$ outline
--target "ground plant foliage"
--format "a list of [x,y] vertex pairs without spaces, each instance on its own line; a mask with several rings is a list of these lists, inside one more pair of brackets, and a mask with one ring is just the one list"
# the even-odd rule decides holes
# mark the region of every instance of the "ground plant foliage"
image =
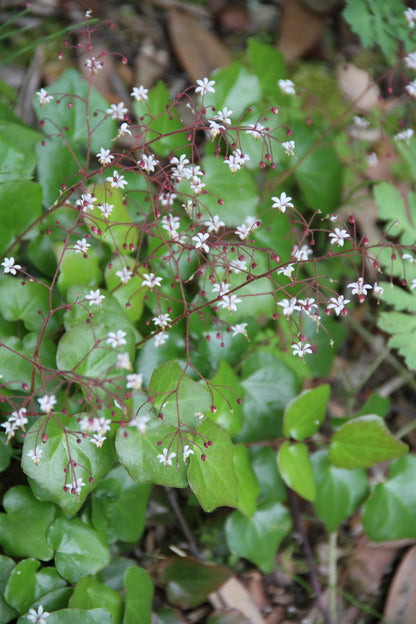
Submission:
[[[279,548],[301,541],[309,568],[303,584],[319,615],[304,622],[338,622],[336,560],[330,578],[319,579],[300,513],[304,508],[329,538],[332,557],[336,557],[336,538],[344,523],[359,513],[364,533],[374,542],[416,537],[414,518],[416,459],[401,433],[385,421],[391,402],[374,391],[361,402],[350,397],[341,418],[329,417],[334,366],[353,324],[382,329],[399,370],[410,379],[416,368],[416,222],[414,114],[416,55],[412,48],[416,11],[397,1],[346,3],[345,18],[366,46],[378,45],[385,67],[394,66],[401,71],[401,102],[391,113],[387,105],[372,116],[336,95],[336,116],[329,116],[321,98],[291,77],[280,50],[251,37],[242,57],[171,96],[163,80],[151,88],[132,86],[129,101],[108,102],[91,84],[113,53],[92,54],[94,37],[112,25],[87,11],[84,22],[65,36],[58,58],[63,62],[71,53],[76,32],[90,81],[71,67],[34,95],[35,127],[24,124],[3,97],[0,104],[0,249],[2,272],[0,279],[0,465],[4,476],[0,522],[0,623],[142,624],[183,622],[182,612],[201,606],[243,565],[271,575]],[[362,171],[378,163],[366,131],[381,126],[397,167],[396,178],[371,183],[380,238],[367,236],[359,208]],[[142,544],[152,525],[173,523],[169,501],[187,541],[184,548],[144,557]],[[217,558],[204,557],[196,547],[189,528],[208,522],[200,542],[209,541],[215,516],[225,547]],[[240,621],[243,616],[210,609],[203,617],[212,624]],[[389,469],[375,486],[368,469],[386,461]],[[388,6],[398,28],[386,25]],[[389,86],[379,100],[392,96]]]

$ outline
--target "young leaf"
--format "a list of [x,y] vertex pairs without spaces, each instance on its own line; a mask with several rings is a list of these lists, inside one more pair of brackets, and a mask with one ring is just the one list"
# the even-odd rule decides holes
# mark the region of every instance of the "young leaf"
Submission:
[[312,464],[308,454],[308,450],[306,445],[302,443],[292,444],[287,440],[281,447],[278,454],[278,465],[281,475],[287,486],[292,489],[305,499],[310,501],[314,501],[316,496],[316,488],[313,476]]
[[123,608],[122,598],[120,594],[97,580],[93,577],[82,577],[77,584],[68,606],[74,609],[81,609],[89,611],[95,608],[103,608],[113,615],[113,624],[121,624],[122,620]]
[[318,430],[325,418],[327,405],[330,394],[330,386],[325,384],[313,389],[305,391],[288,403],[285,410],[283,419],[284,427],[284,435],[288,438],[292,438],[299,441],[303,440],[315,434]]
[[146,570],[135,566],[127,569],[124,578],[124,585],[126,592],[126,600],[123,624],[151,624],[152,603],[154,591],[154,587],[150,577]]
[[259,505],[256,512],[252,517],[248,518],[238,511],[234,511],[228,518],[226,522],[226,536],[229,549],[238,556],[249,560],[256,565],[266,574],[273,571],[277,550],[281,542],[289,532],[292,526],[291,517],[285,506],[272,498]]
[[333,436],[327,458],[337,467],[350,469],[357,468],[367,468],[377,463],[394,459],[408,453],[408,446],[394,437],[387,428],[382,418],[373,414],[358,417],[342,425]]
[[230,571],[222,567],[206,565],[189,558],[172,558],[166,561],[162,574],[162,582],[167,584],[166,591],[169,602],[177,606],[187,609],[200,605],[204,602],[209,594],[219,589],[230,576]]

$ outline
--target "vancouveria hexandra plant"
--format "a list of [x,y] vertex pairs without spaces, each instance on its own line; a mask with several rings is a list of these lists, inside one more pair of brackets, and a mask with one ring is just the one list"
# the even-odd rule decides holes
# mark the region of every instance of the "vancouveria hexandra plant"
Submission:
[[[321,144],[307,126],[298,134],[297,86],[285,77],[280,55],[272,79],[264,74],[264,45],[251,41],[248,52],[252,70],[239,63],[201,79],[171,100],[163,82],[149,90],[140,84],[133,87],[130,101],[110,105],[92,87],[93,76],[105,66],[106,54],[90,55],[96,26],[89,22],[83,34],[90,80],[86,84],[74,70],[67,70],[56,83],[37,92],[34,105],[44,135],[37,137],[37,182],[30,179],[32,171],[6,183],[21,207],[15,229],[7,240],[0,239],[3,273],[0,283],[1,425],[9,445],[23,443],[21,465],[44,502],[73,516],[108,474],[143,484],[190,487],[206,512],[224,504],[236,509],[227,522],[227,539],[232,551],[269,570],[273,560],[232,539],[239,527],[256,521],[256,514],[265,502],[272,517],[283,528],[275,549],[292,526],[282,500],[258,499],[260,489],[255,472],[256,456],[243,444],[284,437],[278,456],[279,478],[304,498],[316,502],[320,517],[332,527],[315,483],[326,470],[360,469],[405,454],[408,447],[391,436],[380,415],[364,414],[337,428],[323,461],[312,458],[304,441],[318,434],[330,396],[327,384],[299,395],[302,377],[324,377],[343,336],[338,323],[357,304],[377,305],[390,278],[381,272],[383,254],[414,255],[411,241],[369,243],[353,217],[339,216],[341,163],[335,149]],[[53,523],[48,544],[58,552],[67,520],[62,516]],[[50,614],[37,604],[26,617],[42,621]],[[108,563],[105,551],[94,569],[87,567],[84,575],[92,575]],[[365,496],[360,474],[358,491],[351,514]],[[247,496],[244,485],[247,473],[254,484]],[[190,121],[183,121],[180,112],[185,107]],[[71,583],[78,578],[59,572]]]

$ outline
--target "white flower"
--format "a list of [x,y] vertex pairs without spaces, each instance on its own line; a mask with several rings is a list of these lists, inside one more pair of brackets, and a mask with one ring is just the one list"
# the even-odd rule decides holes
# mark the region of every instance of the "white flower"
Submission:
[[[90,442],[96,445],[97,448],[101,448],[103,444],[106,439],[106,436],[101,433],[94,433],[90,438]],[[86,484],[83,483],[79,485],[79,490],[76,491],[80,491],[81,487]]]
[[85,238],[78,240],[74,246],[74,249],[76,254],[81,253],[87,253],[90,246],[89,242],[88,244]]
[[292,198],[293,197],[287,196],[285,192],[282,192],[279,198],[275,196],[271,198],[274,203],[273,203],[272,207],[275,208],[279,209],[279,211],[283,213],[285,212],[287,208],[294,208],[294,206],[292,202],[291,204]]
[[37,465],[39,464],[43,451],[41,448],[36,448],[36,450],[32,450],[32,449],[28,451],[27,456]]
[[383,294],[384,290],[384,288],[378,284],[376,282],[373,287],[373,293],[379,296],[380,296]]
[[14,411],[10,417],[9,416],[9,421],[14,421],[18,428],[19,427],[23,427],[24,429],[24,425],[27,424],[28,420],[27,415],[26,417],[27,411],[25,408],[22,408],[17,411]]
[[231,116],[234,112],[226,107],[225,106],[222,110],[218,111],[214,118],[215,119],[224,124],[229,125],[231,124]]
[[104,417],[98,417],[100,418],[95,417],[94,419],[93,417],[93,431],[94,431],[102,435],[105,435],[107,431],[109,431],[111,427],[111,420],[107,419]]
[[347,287],[352,289],[352,294],[355,295],[359,295],[359,300],[362,304],[363,301],[364,303],[365,297],[367,294],[367,290],[372,289],[372,286],[369,284],[364,284],[364,279],[361,277],[359,277],[356,282],[348,284]]
[[40,91],[36,92],[37,97],[38,95],[40,105],[41,107],[45,104],[47,104],[54,99],[52,95],[48,94],[46,90],[42,88],[41,87]]
[[148,98],[148,89],[144,88],[142,85],[138,87],[133,87],[133,90],[130,95],[138,102],[146,101]]
[[8,442],[14,436],[16,432],[19,428],[16,422],[10,418],[5,422],[3,422],[0,426],[4,428],[5,430],[5,434],[7,434],[7,438]]
[[133,272],[129,269],[127,267],[123,267],[121,271],[116,271],[116,276],[120,277],[122,284],[127,284],[128,282],[131,278],[133,274]]
[[213,232],[217,233],[218,231],[221,227],[225,227],[225,222],[221,221],[218,215],[214,215],[211,219],[204,222],[203,223],[208,229],[209,233]]
[[54,407],[57,402],[56,397],[53,395],[46,395],[46,394],[42,397],[37,399],[38,402],[40,406],[42,412],[46,414],[50,414]]
[[293,355],[297,355],[302,358],[303,358],[305,354],[312,354],[313,352],[309,343],[304,344],[300,341],[297,343],[292,344],[291,348],[293,349]]
[[94,57],[90,57],[92,58],[86,60],[85,65],[90,71],[93,75],[97,74],[97,72],[103,68],[103,63],[99,60]]
[[411,280],[410,288],[411,290],[415,290],[416,288],[416,278],[415,278]]
[[405,89],[410,96],[415,97],[416,97],[416,79],[415,79],[406,86]]
[[232,154],[226,159],[224,159],[223,163],[228,165],[230,169],[230,170],[234,175],[240,168],[241,170],[241,164],[238,157],[233,154]]
[[177,196],[175,193],[162,193],[159,197],[160,204],[164,207],[168,206],[170,207],[173,203]]
[[240,149],[236,149],[233,154],[235,159],[239,163],[242,168],[246,162],[250,160],[250,156],[247,154],[243,154],[241,150]]
[[231,270],[236,274],[240,273],[242,271],[247,271],[247,265],[246,260],[240,260],[236,259],[238,260],[234,260],[229,263],[230,270]]
[[295,310],[300,310],[300,306],[298,305],[297,304],[297,299],[296,297],[292,297],[289,301],[289,299],[284,299],[280,302],[277,304],[283,308],[282,312],[285,317],[289,318]]
[[205,241],[209,238],[209,234],[207,233],[198,233],[197,235],[192,237],[192,241],[194,241],[194,245],[195,249],[200,249],[200,248],[207,253],[209,252],[209,246]]
[[404,11],[404,14],[409,27],[411,30],[415,26],[416,20],[416,9],[408,8]]
[[159,163],[159,161],[155,158],[153,154],[143,154],[141,160],[137,160],[137,164],[149,174],[149,173],[154,172],[155,168]]
[[329,301],[326,309],[328,314],[332,308],[337,316],[341,314],[346,315],[347,311],[345,306],[351,301],[344,299],[344,296],[339,296],[337,297],[332,297]]
[[201,93],[201,96],[203,96],[207,93],[212,92],[210,93],[215,93],[215,89],[213,88],[215,84],[215,81],[211,80],[211,81],[206,77],[205,77],[201,80],[197,80],[196,82],[198,86],[198,87],[195,88],[195,93]]
[[126,352],[126,353],[117,354],[116,367],[117,368],[128,370],[132,370],[132,366],[130,360],[129,354]]
[[152,273],[148,274],[143,274],[144,279],[145,278],[142,282],[142,286],[144,287],[148,287],[152,290],[156,287],[160,287],[163,279],[162,277],[157,277]]
[[406,129],[402,131],[393,136],[395,140],[400,140],[407,141],[412,137],[414,133],[413,129]]
[[79,420],[79,425],[82,432],[87,433],[92,433],[94,430],[94,420],[93,418],[89,418],[85,415],[83,418]]
[[312,254],[312,250],[307,246],[309,245],[304,244],[300,249],[297,245],[292,248],[292,254],[294,258],[298,261],[306,261],[308,260],[308,256]]
[[378,163],[378,157],[376,153],[375,152],[371,152],[371,153],[367,155],[367,164],[369,167],[373,167],[377,165]]
[[126,134],[130,135],[130,137],[132,133],[131,132],[129,129],[128,124],[125,122],[121,124],[119,129],[118,130],[117,137],[115,138],[118,138]]
[[163,227],[169,234],[170,238],[174,239],[178,239],[178,234],[177,230],[179,229],[180,225],[180,218],[169,214],[163,217],[161,222]]
[[300,300],[297,302],[301,309],[305,311],[308,315],[312,316],[314,315],[313,310],[317,310],[318,306],[314,298],[308,297],[306,299]]
[[84,212],[88,209],[93,210],[94,206],[94,204],[98,200],[89,193],[83,193],[79,199],[75,202],[75,206],[79,207]]
[[228,293],[230,290],[230,284],[225,282],[221,282],[218,284],[213,284],[212,291],[212,292],[216,292],[218,293],[218,297],[222,297],[223,295]]
[[171,465],[172,465],[172,460],[176,457],[176,453],[173,452],[169,453],[168,449],[164,447],[162,454],[157,454],[157,459],[167,467]]
[[241,302],[241,299],[238,298],[237,295],[229,294],[227,294],[222,296],[220,302],[219,300],[218,305],[230,311],[230,313],[237,310],[237,303]]
[[251,230],[250,229],[246,224],[244,224],[242,225],[237,227],[236,231],[235,229],[235,234],[237,234],[241,240],[246,240],[249,235]]
[[150,420],[150,415],[151,414],[147,413],[141,416],[137,416],[129,421],[128,426],[136,427],[138,431],[144,435],[146,432],[146,426],[147,424]]
[[295,95],[295,87],[294,83],[290,80],[287,80],[281,79],[279,80],[278,81],[278,85],[279,87],[285,94],[290,95]]
[[84,488],[86,484],[84,482],[82,478],[78,478],[76,481],[75,493],[80,493],[83,486]]
[[404,61],[407,67],[411,69],[416,69],[416,51],[405,56]]
[[169,314],[160,314],[157,316],[153,317],[153,321],[155,325],[160,327],[163,330],[169,327],[170,323],[172,322],[170,317]]
[[233,330],[232,337],[233,337],[239,334],[242,334],[249,341],[246,328],[247,327],[247,323],[242,323],[240,324],[232,325],[231,328],[232,332]]
[[40,605],[37,611],[33,608],[29,609],[28,613],[26,616],[27,619],[34,624],[46,624],[45,618],[46,618],[50,615],[49,612],[45,611],[42,605]]
[[294,156],[295,143],[296,142],[292,140],[290,141],[284,142],[282,143],[282,147],[285,151],[285,153],[289,156]]
[[168,338],[167,334],[164,333],[166,332],[162,332],[158,334],[157,334],[154,339],[155,346],[159,348],[160,347],[166,342]]
[[128,374],[126,378],[127,382],[126,387],[129,388],[137,390],[141,390],[143,381],[143,377],[142,374],[132,373],[133,374]]
[[366,128],[370,125],[369,122],[369,121],[362,117],[356,115],[353,118],[354,125],[358,128]]
[[112,188],[119,188],[124,189],[124,186],[128,184],[123,175],[120,175],[115,169],[113,172],[113,176],[108,177],[107,176],[106,181],[110,182]]
[[217,135],[221,133],[221,130],[225,130],[225,126],[221,124],[218,124],[216,121],[212,120],[208,120],[209,128],[207,131],[208,135],[213,141]]
[[114,205],[106,203],[105,201],[103,204],[98,204],[98,207],[101,212],[103,217],[106,218],[108,218],[112,213],[114,206]]
[[190,185],[192,192],[196,195],[200,195],[206,185],[200,180],[196,177],[194,177],[190,183]]
[[289,278],[291,278],[291,275],[295,268],[293,264],[288,264],[287,266],[283,266],[281,267],[277,270],[277,274],[282,274]]
[[15,264],[15,260],[13,256],[9,258],[5,258],[3,262],[1,263],[4,268],[4,273],[11,273],[12,275],[16,275],[17,271],[22,269],[21,265]]
[[111,346],[115,348],[117,347],[121,347],[122,345],[126,344],[127,341],[125,339],[126,334],[127,333],[122,330],[117,330],[117,332],[109,332],[106,341]]
[[106,111],[107,114],[111,115],[111,118],[115,120],[119,120],[124,121],[124,117],[125,115],[128,111],[129,110],[125,107],[123,102],[121,102],[117,104],[112,104]]
[[105,296],[100,294],[100,289],[96,289],[98,290],[90,290],[88,295],[84,296],[89,302],[89,306],[96,305],[100,306],[102,302],[105,298]]
[[331,240],[331,245],[335,244],[335,243],[339,246],[343,247],[344,245],[344,241],[350,237],[349,233],[344,229],[335,228],[334,232],[329,233],[329,237]]
[[416,258],[410,254],[406,253],[402,255],[402,259],[404,260],[408,260],[411,264],[414,264],[416,260]]
[[189,445],[185,445],[183,448],[183,460],[185,464],[187,459],[190,455],[194,454],[194,452]]
[[249,125],[249,129],[246,130],[246,134],[252,135],[256,140],[257,140],[262,137],[262,134],[265,129],[265,127],[258,122],[257,123]]
[[100,152],[96,154],[97,159],[99,160],[100,164],[104,166],[110,164],[114,158],[114,155],[111,154],[110,149],[106,149],[102,147],[101,146],[100,151]]

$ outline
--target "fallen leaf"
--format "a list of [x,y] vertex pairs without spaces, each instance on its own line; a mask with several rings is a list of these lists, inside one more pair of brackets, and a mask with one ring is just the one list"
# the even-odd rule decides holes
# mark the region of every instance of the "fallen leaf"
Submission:
[[374,83],[368,71],[362,69],[350,63],[346,63],[338,67],[337,74],[339,85],[346,99],[354,103],[356,109],[363,112],[367,112],[379,106],[380,91],[378,85]]
[[278,44],[279,49],[281,50],[287,62],[290,63],[301,57],[318,43],[325,28],[326,22],[326,17],[313,12],[303,5],[300,0],[286,0],[283,5]]
[[384,612],[384,616],[389,622],[389,624],[416,624],[416,546],[413,546],[404,556],[394,577],[388,594]]
[[209,596],[211,604],[217,609],[235,609],[241,612],[251,624],[265,624],[264,620],[260,612],[252,600],[248,591],[241,582],[231,576],[221,587],[218,591]]

